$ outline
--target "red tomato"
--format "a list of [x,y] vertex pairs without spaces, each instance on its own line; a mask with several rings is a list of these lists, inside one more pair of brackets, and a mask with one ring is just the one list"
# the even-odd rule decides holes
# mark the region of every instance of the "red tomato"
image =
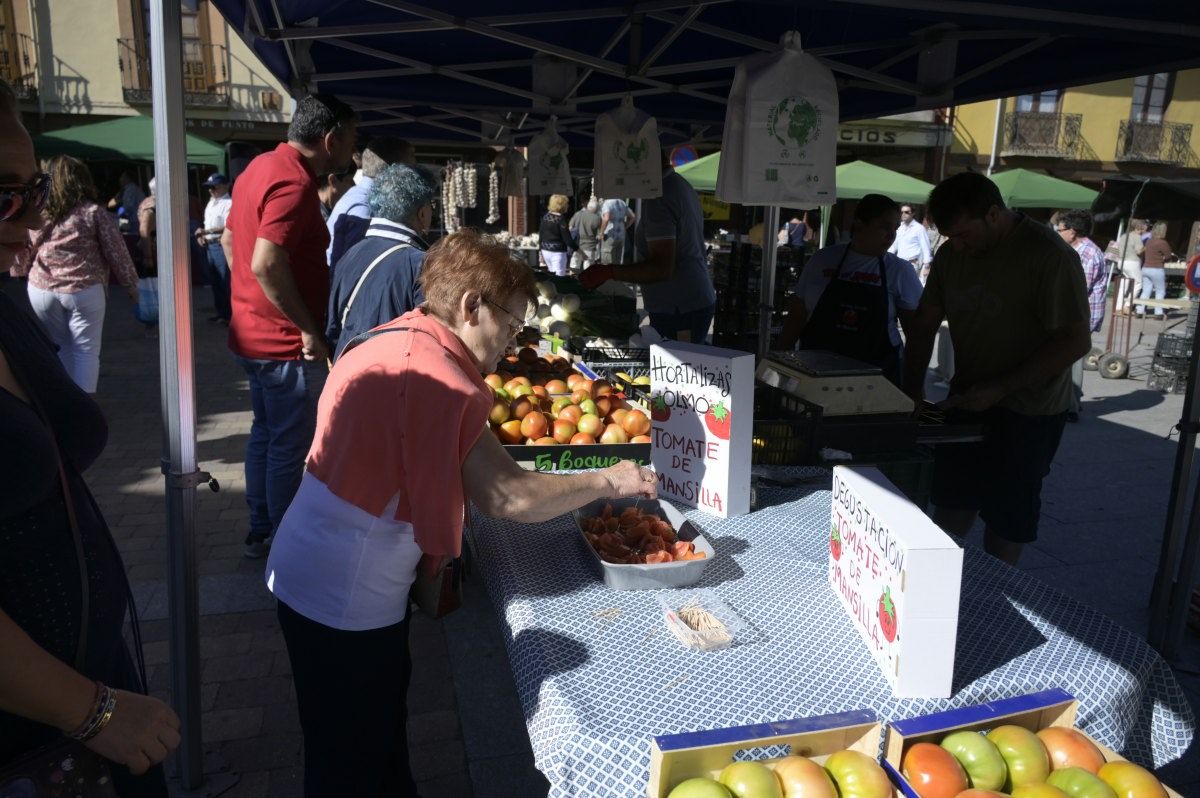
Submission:
[[552,428],[552,434],[557,443],[564,444],[568,444],[577,431],[575,424],[568,420],[562,419],[558,419],[554,421]]
[[774,763],[774,769],[783,789],[783,798],[837,798],[837,791],[827,771],[820,765],[804,757],[792,755],[783,758]]
[[990,790],[971,788],[960,793],[954,798],[1009,798],[1006,794]]
[[891,798],[893,794],[893,787],[886,774],[874,758],[854,750],[843,750],[830,755],[825,762],[825,767],[833,779],[842,798]]
[[520,396],[513,401],[510,408],[510,415],[512,419],[521,420],[532,411],[539,408],[539,404],[535,399],[524,396]]
[[595,438],[591,435],[583,432],[578,432],[570,439],[570,444],[575,445],[595,444],[596,442]]
[[902,773],[920,798],[953,798],[969,788],[966,774],[959,762],[950,752],[932,743],[922,742],[912,745],[904,755],[902,762]]
[[540,412],[530,412],[522,418],[520,428],[521,433],[527,438],[538,439],[546,436],[548,425],[545,415]]
[[624,429],[618,424],[609,424],[601,435],[600,442],[606,444],[620,444],[628,442],[628,436]]
[[501,424],[498,430],[498,435],[502,443],[510,445],[520,444],[523,439],[521,432],[521,422],[516,420],[510,420]]
[[1083,734],[1071,727],[1049,727],[1036,733],[1041,740],[1049,755],[1052,769],[1057,770],[1073,767],[1080,767],[1094,774],[1105,764],[1105,758],[1098,748]]
[[1154,775],[1144,768],[1128,761],[1115,761],[1107,763],[1100,768],[1098,775],[1115,793],[1120,798],[1166,798],[1167,794],[1164,788]]
[[1026,728],[1014,725],[1002,725],[992,730],[987,737],[999,750],[1008,768],[1008,777],[1005,783],[1005,791],[1011,792],[1014,787],[1045,782],[1050,771],[1049,757],[1044,745],[1035,733]]
[[631,437],[648,434],[650,427],[650,420],[645,414],[638,410],[631,410],[626,413],[622,419],[617,420]]
[[581,408],[577,405],[572,404],[561,408],[558,414],[558,418],[566,420],[577,425],[584,414]]
[[705,415],[705,423],[711,433],[716,437],[725,440],[729,440],[732,412],[725,408],[723,402],[719,401],[712,405]]
[[630,438],[630,443],[635,443],[648,444],[652,442],[650,436],[646,435],[638,435]]

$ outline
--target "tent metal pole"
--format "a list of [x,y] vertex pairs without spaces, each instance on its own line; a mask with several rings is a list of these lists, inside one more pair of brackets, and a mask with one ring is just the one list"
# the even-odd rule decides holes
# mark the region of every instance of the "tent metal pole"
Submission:
[[192,328],[184,117],[183,98],[181,5],[173,0],[157,0],[150,4],[151,72],[157,207],[157,255],[161,288],[159,345],[164,449],[163,457],[168,539],[168,585],[172,703],[181,720],[181,742],[174,762],[183,789],[195,790],[203,783],[198,637],[198,592],[195,549],[195,486],[208,478],[197,471],[195,435],[194,357]]
[[827,246],[829,229],[830,227],[833,205],[822,205],[820,208],[820,228],[817,248],[821,249]]
[[996,109],[994,127],[993,141],[986,174],[989,176],[993,174],[998,157],[1001,140],[1003,123],[1005,100],[999,97],[996,101]]
[[[1200,521],[1196,511],[1200,506],[1200,481],[1192,488],[1191,513],[1187,512],[1189,502],[1185,492],[1191,477],[1195,456],[1196,437],[1200,430],[1200,386],[1196,385],[1200,371],[1200,324],[1193,334],[1191,362],[1189,366],[1188,385],[1178,429],[1180,433],[1168,502],[1168,516],[1151,599],[1151,623],[1147,641],[1169,660],[1177,656],[1189,606],[1189,595],[1195,578],[1197,560],[1200,556]],[[1182,544],[1182,553],[1175,559]]]
[[773,305],[775,284],[779,220],[780,210],[778,206],[768,206],[764,209],[763,232],[763,252],[760,272],[758,350],[759,358],[765,358],[770,351],[772,340]]

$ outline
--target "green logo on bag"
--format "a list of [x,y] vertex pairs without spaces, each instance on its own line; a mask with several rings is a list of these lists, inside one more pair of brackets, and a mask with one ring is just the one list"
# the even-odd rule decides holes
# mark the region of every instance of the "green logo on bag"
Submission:
[[799,97],[790,97],[782,100],[770,110],[768,118],[768,131],[782,146],[789,147],[789,139],[792,146],[801,147],[820,137],[820,127],[823,115],[819,109],[807,100]]
[[635,143],[616,141],[613,146],[613,155],[627,167],[636,167],[647,155],[649,151],[649,145],[646,139],[642,138]]

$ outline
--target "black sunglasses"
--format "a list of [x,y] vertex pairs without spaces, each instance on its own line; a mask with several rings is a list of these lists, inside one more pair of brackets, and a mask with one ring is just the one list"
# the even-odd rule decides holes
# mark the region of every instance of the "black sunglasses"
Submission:
[[47,201],[51,184],[50,176],[46,173],[39,173],[30,182],[23,184],[0,186],[0,222],[7,222],[18,218],[24,214],[30,207],[39,212],[44,208]]

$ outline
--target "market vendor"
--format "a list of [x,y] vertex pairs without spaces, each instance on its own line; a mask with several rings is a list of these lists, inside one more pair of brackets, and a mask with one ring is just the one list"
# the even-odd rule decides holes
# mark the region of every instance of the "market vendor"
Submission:
[[640,220],[636,229],[636,262],[629,264],[603,263],[592,266],[580,275],[580,281],[586,289],[592,290],[612,279],[640,285],[650,324],[663,338],[704,343],[708,338],[716,307],[716,294],[708,268],[703,230],[703,214],[697,193],[670,165],[667,153],[663,151],[662,197],[643,200]]
[[602,497],[656,496],[653,472],[626,461],[602,470],[563,476],[523,471],[488,430],[486,421],[495,398],[483,378],[522,325],[535,291],[531,271],[503,247],[468,229],[440,239],[428,252],[421,272],[425,305],[351,341],[333,367],[319,401],[316,431],[300,487],[276,533],[267,566],[266,583],[278,600],[277,611],[291,662],[304,741],[305,796],[416,795],[406,751],[406,698],[410,669],[408,642],[410,588],[419,580],[436,583],[447,574],[443,563],[460,555],[467,500],[485,514],[530,523],[549,520]]
[[893,242],[900,215],[897,203],[882,194],[868,194],[860,200],[855,211],[850,242],[826,247],[812,256],[789,296],[788,312],[777,348],[792,349],[799,340],[800,348],[826,350],[879,366],[890,380],[900,385],[900,354],[903,348],[897,322],[907,330],[923,291],[918,276],[908,263],[888,251]]

